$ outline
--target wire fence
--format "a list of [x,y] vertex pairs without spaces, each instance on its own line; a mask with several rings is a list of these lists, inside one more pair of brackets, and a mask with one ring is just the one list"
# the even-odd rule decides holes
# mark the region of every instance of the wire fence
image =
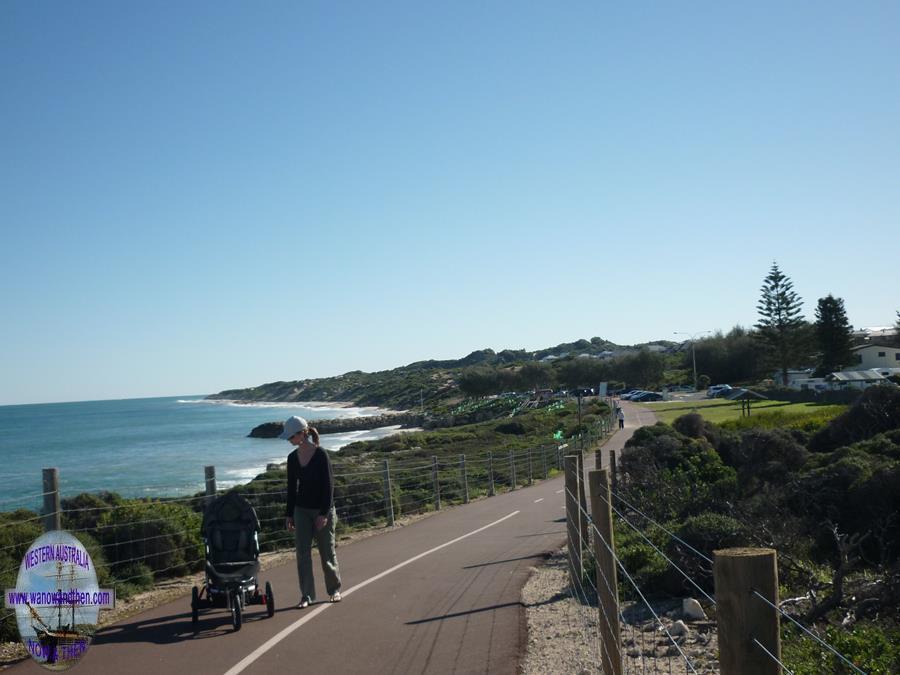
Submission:
[[[712,557],[692,546],[609,486],[606,472],[597,472],[596,483],[588,491],[580,456],[566,456],[566,499],[568,591],[567,625],[571,656],[567,666],[580,672],[635,673],[794,672],[781,655],[780,618],[785,618],[804,636],[835,659],[835,668],[862,674],[863,670],[778,605],[775,551],[742,549],[740,554],[724,549]],[[698,597],[673,601],[642,586],[640,570],[630,569],[615,547],[616,532],[632,534],[657,561],[670,571],[656,578],[680,578]],[[771,579],[752,577],[746,559],[757,559],[771,555]],[[667,549],[694,557],[694,564],[685,569],[682,556],[673,556]],[[606,521],[609,535],[604,537],[598,524]],[[719,595],[727,599],[723,605],[716,600]],[[716,593],[708,592],[714,579]],[[611,647],[604,632],[615,640]],[[659,545],[660,538],[667,538],[667,545]],[[761,605],[771,611],[760,612]]]
[[[286,529],[287,476],[260,478],[241,485],[218,488],[214,468],[209,466],[202,482],[207,490],[186,497],[149,496],[137,499],[123,499],[112,493],[84,494],[63,500],[60,495],[58,470],[45,470],[44,481],[51,479],[55,488],[0,503],[6,512],[0,520],[0,586],[14,587],[21,560],[33,540],[46,529],[64,529],[81,539],[95,563],[101,585],[114,587],[119,598],[164,578],[201,571],[205,558],[201,530],[203,507],[214,497],[235,491],[248,500],[258,514],[262,552],[294,549],[294,535]],[[518,487],[554,474],[558,466],[558,444],[513,451],[487,451],[476,454],[435,457],[410,457],[399,460],[333,461],[334,501],[339,537],[351,530],[392,525],[399,518],[414,516]],[[147,494],[164,495],[168,489],[179,492],[184,486],[144,485]],[[22,507],[33,497],[45,500],[42,514]],[[0,638],[6,632],[15,610],[0,613]],[[590,433],[591,442],[597,438],[600,430]]]

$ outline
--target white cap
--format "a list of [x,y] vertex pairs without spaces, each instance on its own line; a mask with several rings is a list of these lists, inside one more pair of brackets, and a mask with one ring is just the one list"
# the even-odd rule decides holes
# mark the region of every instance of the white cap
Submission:
[[288,439],[300,431],[305,431],[309,427],[308,423],[304,418],[297,416],[292,416],[285,421],[283,431],[279,436],[280,439]]

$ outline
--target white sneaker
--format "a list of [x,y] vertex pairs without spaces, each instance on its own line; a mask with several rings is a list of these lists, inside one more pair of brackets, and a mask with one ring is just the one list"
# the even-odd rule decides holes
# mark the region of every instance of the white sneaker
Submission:
[[302,609],[308,608],[311,603],[310,598],[308,597],[303,597],[299,603],[298,602],[297,608]]
[[342,598],[340,591],[336,591],[331,597],[331,601],[332,603],[336,603],[341,602]]

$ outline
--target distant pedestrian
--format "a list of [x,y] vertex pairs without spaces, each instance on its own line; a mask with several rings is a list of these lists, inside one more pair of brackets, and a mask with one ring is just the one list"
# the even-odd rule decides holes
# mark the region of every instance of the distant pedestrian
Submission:
[[624,429],[625,414],[622,408],[618,408],[617,416],[619,427],[619,429]]
[[304,419],[293,415],[284,424],[284,429],[279,438],[288,440],[297,448],[287,456],[287,495],[286,528],[295,533],[296,558],[301,597],[298,607],[305,608],[315,601],[316,593],[312,567],[311,549],[314,538],[318,547],[327,590],[332,602],[339,602],[341,598],[341,582],[335,547],[336,512],[333,501],[333,470],[327,453],[319,444],[319,433]]

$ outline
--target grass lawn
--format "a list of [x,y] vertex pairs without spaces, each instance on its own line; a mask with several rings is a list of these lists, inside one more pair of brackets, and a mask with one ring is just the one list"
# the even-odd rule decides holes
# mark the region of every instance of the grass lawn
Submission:
[[[647,404],[638,404],[655,413],[658,420],[670,424],[679,416],[693,412],[700,414],[708,421],[718,423],[741,419],[741,402],[716,399],[698,401],[662,402]],[[752,422],[754,418],[766,418],[777,417],[780,421],[795,422],[806,418],[826,421],[846,410],[846,406],[815,403],[791,403],[783,401],[765,400],[752,403],[751,418],[746,422]],[[774,419],[764,419],[768,422],[774,422]]]

